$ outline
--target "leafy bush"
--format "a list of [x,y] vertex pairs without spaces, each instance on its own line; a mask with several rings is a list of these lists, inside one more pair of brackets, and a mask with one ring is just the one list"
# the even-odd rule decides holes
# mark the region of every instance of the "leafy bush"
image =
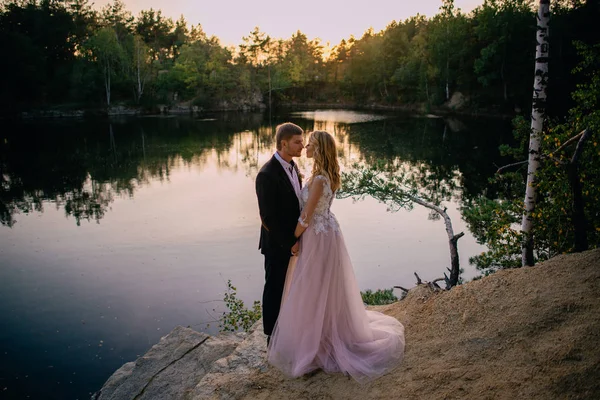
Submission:
[[379,289],[374,292],[368,288],[367,290],[361,293],[362,298],[364,303],[368,305],[381,305],[390,304],[399,300],[393,293],[393,289]]
[[228,289],[224,296],[224,301],[229,311],[224,312],[219,324],[219,328],[220,332],[235,332],[241,329],[247,332],[252,326],[261,316],[261,304],[259,301],[255,301],[251,309],[246,308],[244,302],[240,299],[237,298],[237,288],[232,285],[231,280],[227,281]]

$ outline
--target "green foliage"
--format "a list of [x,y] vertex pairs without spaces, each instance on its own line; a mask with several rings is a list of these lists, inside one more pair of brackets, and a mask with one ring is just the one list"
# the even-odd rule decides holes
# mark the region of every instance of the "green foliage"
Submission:
[[49,97],[59,102],[67,100],[64,88],[68,83],[73,65],[75,46],[72,40],[78,32],[68,8],[61,2],[49,1],[35,2],[4,2],[0,4],[0,45],[3,55],[0,65],[0,73],[2,80],[0,87],[0,105],[9,109],[22,104],[41,104]]
[[229,311],[223,312],[223,316],[220,321],[219,328],[221,332],[234,332],[240,330],[248,331],[252,326],[261,316],[261,304],[259,301],[255,301],[251,309],[246,308],[244,303],[241,299],[237,298],[237,289],[232,284],[230,279],[227,283],[228,289],[224,296],[224,302]]
[[474,32],[478,41],[479,54],[474,63],[474,71],[478,80],[488,92],[495,91],[503,101],[512,100],[522,105],[529,104],[530,89],[532,78],[531,73],[523,73],[529,70],[534,63],[535,37],[536,24],[533,10],[529,1],[525,0],[488,0],[474,11]]
[[518,267],[521,265],[521,234],[518,223],[520,222],[521,212],[518,202],[494,200],[481,197],[470,201],[462,208],[463,219],[467,222],[472,233],[479,243],[487,246],[489,250],[470,258],[469,262],[485,273],[493,272],[498,269]]
[[363,302],[368,305],[384,305],[393,303],[399,300],[393,293],[393,289],[379,289],[374,292],[368,288],[367,290],[363,292],[361,290],[361,294]]
[[167,59],[171,55],[176,37],[182,34],[181,29],[177,32],[174,32],[174,22],[169,18],[163,17],[160,10],[156,11],[152,9],[141,12],[135,25],[135,31],[148,46],[150,49],[152,60],[154,61],[158,60],[163,65]]
[[[600,45],[588,46],[577,42],[577,47],[581,56],[581,63],[574,69],[574,73],[582,75],[582,82],[572,94],[575,104],[564,122],[554,121],[548,124],[542,135],[542,157],[537,179],[538,200],[534,214],[534,257],[539,261],[574,250],[574,194],[569,178],[570,163],[577,145],[577,140],[566,146],[567,141],[586,129],[592,133],[591,138],[582,144],[582,151],[578,165],[579,178],[582,189],[587,240],[591,249],[600,245],[600,214],[597,206],[600,201],[600,154],[597,137],[600,125]],[[521,164],[521,170],[496,176],[491,183],[499,188],[500,199],[477,198],[464,206],[463,215],[478,242],[487,246],[489,250],[469,260],[485,273],[493,272],[497,269],[520,266],[520,222],[522,214],[526,164]],[[502,151],[518,160],[526,157],[525,149],[529,135],[528,122],[520,118],[515,120],[515,136],[519,143],[517,147],[502,146]]]
[[577,45],[582,61],[573,72],[585,76],[584,83],[578,85],[572,95],[576,105],[570,112],[566,122],[551,125],[544,136],[542,145],[549,155],[539,172],[539,192],[543,194],[535,216],[536,222],[540,227],[536,235],[540,248],[540,258],[545,258],[557,254],[573,251],[574,239],[573,216],[573,194],[568,175],[568,165],[575,151],[576,142],[561,150],[557,151],[567,140],[585,129],[591,131],[591,138],[584,144],[578,167],[587,223],[586,231],[591,248],[600,245],[600,214],[597,206],[600,202],[600,150],[598,146],[598,137],[600,125],[600,45],[588,46],[580,43]]
[[388,161],[378,159],[368,165],[354,164],[352,170],[343,173],[342,187],[337,196],[341,198],[351,197],[358,199],[370,196],[387,205],[390,211],[397,211],[401,209],[412,210],[416,202],[423,201],[434,206],[439,206],[445,200],[450,199],[457,189],[456,171],[437,171],[430,166],[420,163],[409,165],[398,160]]
[[[439,13],[431,18],[418,15],[403,21],[393,21],[382,31],[367,30],[360,38],[351,37],[328,49],[317,39],[312,40],[299,30],[287,39],[275,39],[256,27],[242,42],[237,53],[220,44],[217,38],[207,36],[199,25],[189,27],[184,17],[174,22],[159,10],[143,10],[135,18],[121,0],[114,0],[98,12],[93,10],[88,0],[30,2],[6,0],[0,9],[0,44],[6,57],[0,65],[0,74],[8,78],[0,90],[0,99],[7,110],[50,104],[86,103],[96,105],[105,97],[109,79],[111,101],[136,103],[145,105],[184,102],[215,108],[254,105],[284,102],[336,102],[354,104],[383,104],[402,105],[416,103],[428,109],[446,102],[455,92],[462,92],[471,107],[498,108],[502,104],[505,111],[528,108],[531,100],[531,69],[534,55],[535,19],[530,0],[487,0],[469,14],[462,13],[451,0],[443,0]],[[595,23],[587,2],[556,3],[552,23],[551,47],[557,43],[561,56],[551,60],[551,92],[565,94],[550,98],[549,108],[559,116],[566,111],[566,94],[573,92],[582,80],[569,75],[576,50],[573,41],[598,42],[599,34],[585,29]]]
[[434,17],[429,23],[428,30],[427,50],[432,66],[437,73],[431,76],[439,80],[437,96],[441,99],[447,100],[445,91],[446,87],[453,92],[462,82],[466,82],[470,78],[460,76],[465,74],[472,75],[472,65],[467,66],[469,46],[463,46],[473,34],[470,22],[464,14],[454,8],[454,0],[444,0],[439,14]]

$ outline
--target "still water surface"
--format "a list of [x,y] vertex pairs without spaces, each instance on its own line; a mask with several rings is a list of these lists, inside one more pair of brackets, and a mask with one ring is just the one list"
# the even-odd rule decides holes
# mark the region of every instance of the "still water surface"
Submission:
[[[0,286],[0,398],[86,399],[121,365],[138,357],[178,324],[215,334],[219,325],[213,322],[224,310],[222,300],[228,278],[238,289],[238,294],[247,304],[260,299],[263,282],[263,260],[257,249],[260,222],[253,182],[260,166],[273,155],[273,126],[289,119],[307,130],[324,129],[336,135],[342,167],[349,171],[355,163],[370,163],[381,158],[424,173],[423,190],[428,193],[450,186],[445,201],[457,232],[466,231],[458,246],[466,280],[478,275],[467,258],[482,251],[459,216],[463,200],[487,191],[487,179],[501,162],[496,148],[510,136],[510,126],[502,121],[462,121],[345,111],[314,111],[275,114],[271,123],[261,114],[218,114],[210,118],[155,117],[90,121],[47,121],[13,124],[1,135]],[[427,281],[441,276],[450,260],[443,222],[430,217],[428,210],[418,207],[411,211],[388,212],[387,206],[369,198],[362,201],[336,199],[332,208],[340,223],[353,261],[360,290],[414,285],[414,270]],[[307,175],[311,164],[302,158],[300,165]]]

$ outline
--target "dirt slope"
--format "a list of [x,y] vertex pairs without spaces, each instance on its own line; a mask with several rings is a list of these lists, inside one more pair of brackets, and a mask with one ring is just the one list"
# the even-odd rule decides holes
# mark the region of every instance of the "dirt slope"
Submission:
[[272,368],[262,371],[250,372],[246,380],[226,380],[217,385],[211,398],[258,399],[531,399],[600,399],[600,249],[579,254],[560,256],[534,267],[502,271],[477,281],[471,282],[444,293],[433,293],[423,286],[411,291],[404,301],[377,309],[397,318],[405,325],[407,346],[404,363],[393,372],[369,384],[362,386],[342,375],[330,375],[320,372],[310,377],[288,379]]

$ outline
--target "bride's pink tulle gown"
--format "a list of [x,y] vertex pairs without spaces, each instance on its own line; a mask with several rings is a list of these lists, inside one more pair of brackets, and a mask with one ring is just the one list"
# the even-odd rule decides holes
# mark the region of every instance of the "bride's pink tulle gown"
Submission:
[[[297,377],[320,368],[326,372],[339,372],[348,374],[358,381],[363,382],[379,377],[397,366],[403,358],[405,342],[403,325],[396,319],[378,312],[366,310],[357,285],[351,261],[335,216],[329,211],[334,196],[327,177],[316,176],[311,185],[324,184],[324,191],[308,228],[301,237],[299,256],[292,258],[288,272],[282,307],[268,349],[268,361],[288,376]],[[309,189],[307,184],[301,192],[301,201],[306,204]]]

